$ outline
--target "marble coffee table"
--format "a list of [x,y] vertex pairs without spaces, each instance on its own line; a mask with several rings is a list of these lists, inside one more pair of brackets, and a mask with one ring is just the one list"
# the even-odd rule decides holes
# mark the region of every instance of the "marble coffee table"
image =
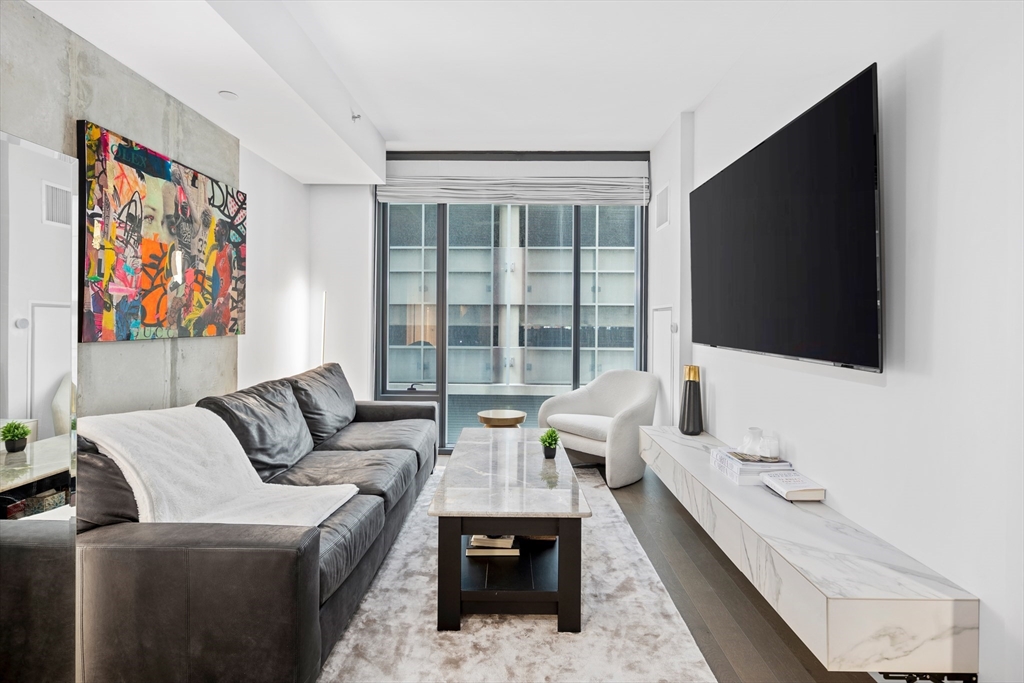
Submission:
[[[561,444],[554,459],[545,459],[538,439],[544,429],[464,429],[449,460],[427,514],[438,517],[438,630],[459,630],[462,614],[558,614],[558,631],[579,632],[581,628],[581,520],[592,513]],[[468,558],[465,551],[473,534],[517,535],[521,551],[520,557]],[[557,541],[531,540],[523,536],[557,536]]]

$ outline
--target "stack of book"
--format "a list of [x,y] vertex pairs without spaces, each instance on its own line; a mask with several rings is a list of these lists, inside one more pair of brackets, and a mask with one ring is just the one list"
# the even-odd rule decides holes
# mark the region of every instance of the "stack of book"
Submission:
[[769,460],[761,457],[736,452],[727,448],[716,448],[711,451],[710,462],[712,468],[725,476],[736,485],[758,485],[762,483],[760,475],[767,472],[784,471],[792,471],[792,465],[788,462],[780,460]]
[[11,520],[23,518],[25,514],[25,500],[23,499],[6,506],[6,513],[5,518]]
[[66,495],[64,491],[57,491],[53,489],[48,490],[25,499],[24,516],[28,516],[38,514],[62,506],[66,503]]
[[520,555],[520,549],[518,543],[513,535],[498,536],[472,535],[469,547],[466,552],[467,557],[515,557]]

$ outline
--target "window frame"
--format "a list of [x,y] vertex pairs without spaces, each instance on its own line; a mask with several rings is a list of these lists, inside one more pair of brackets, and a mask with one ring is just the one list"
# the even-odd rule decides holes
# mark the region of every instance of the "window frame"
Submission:
[[[436,306],[435,388],[431,390],[413,389],[391,389],[387,387],[388,348],[390,329],[388,285],[390,271],[389,204],[378,201],[375,195],[375,292],[374,399],[380,401],[436,401],[438,406],[440,452],[449,454],[453,448],[445,443],[447,430],[447,398],[448,312],[447,293],[448,271],[448,203],[437,202],[437,232],[435,280]],[[634,347],[635,367],[644,372],[647,368],[648,276],[648,205],[639,205],[640,218],[635,255],[637,285],[634,299],[636,308],[636,337]],[[580,387],[580,346],[582,262],[581,227],[583,204],[567,202],[573,209],[573,235],[572,368],[572,391]]]

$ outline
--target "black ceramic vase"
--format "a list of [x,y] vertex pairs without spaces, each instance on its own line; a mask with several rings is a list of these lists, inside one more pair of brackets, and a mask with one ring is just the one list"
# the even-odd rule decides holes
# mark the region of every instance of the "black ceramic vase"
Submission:
[[684,368],[684,382],[681,413],[679,423],[679,428],[682,433],[688,435],[698,435],[703,432],[701,393],[699,367],[687,364]]

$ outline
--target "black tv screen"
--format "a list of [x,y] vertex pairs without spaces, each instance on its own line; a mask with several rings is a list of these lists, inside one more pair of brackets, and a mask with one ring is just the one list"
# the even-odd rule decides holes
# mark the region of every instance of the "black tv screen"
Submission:
[[881,244],[877,126],[877,78],[874,64],[690,193],[692,306],[692,334],[694,343],[816,361],[880,372],[882,368],[881,307]]

